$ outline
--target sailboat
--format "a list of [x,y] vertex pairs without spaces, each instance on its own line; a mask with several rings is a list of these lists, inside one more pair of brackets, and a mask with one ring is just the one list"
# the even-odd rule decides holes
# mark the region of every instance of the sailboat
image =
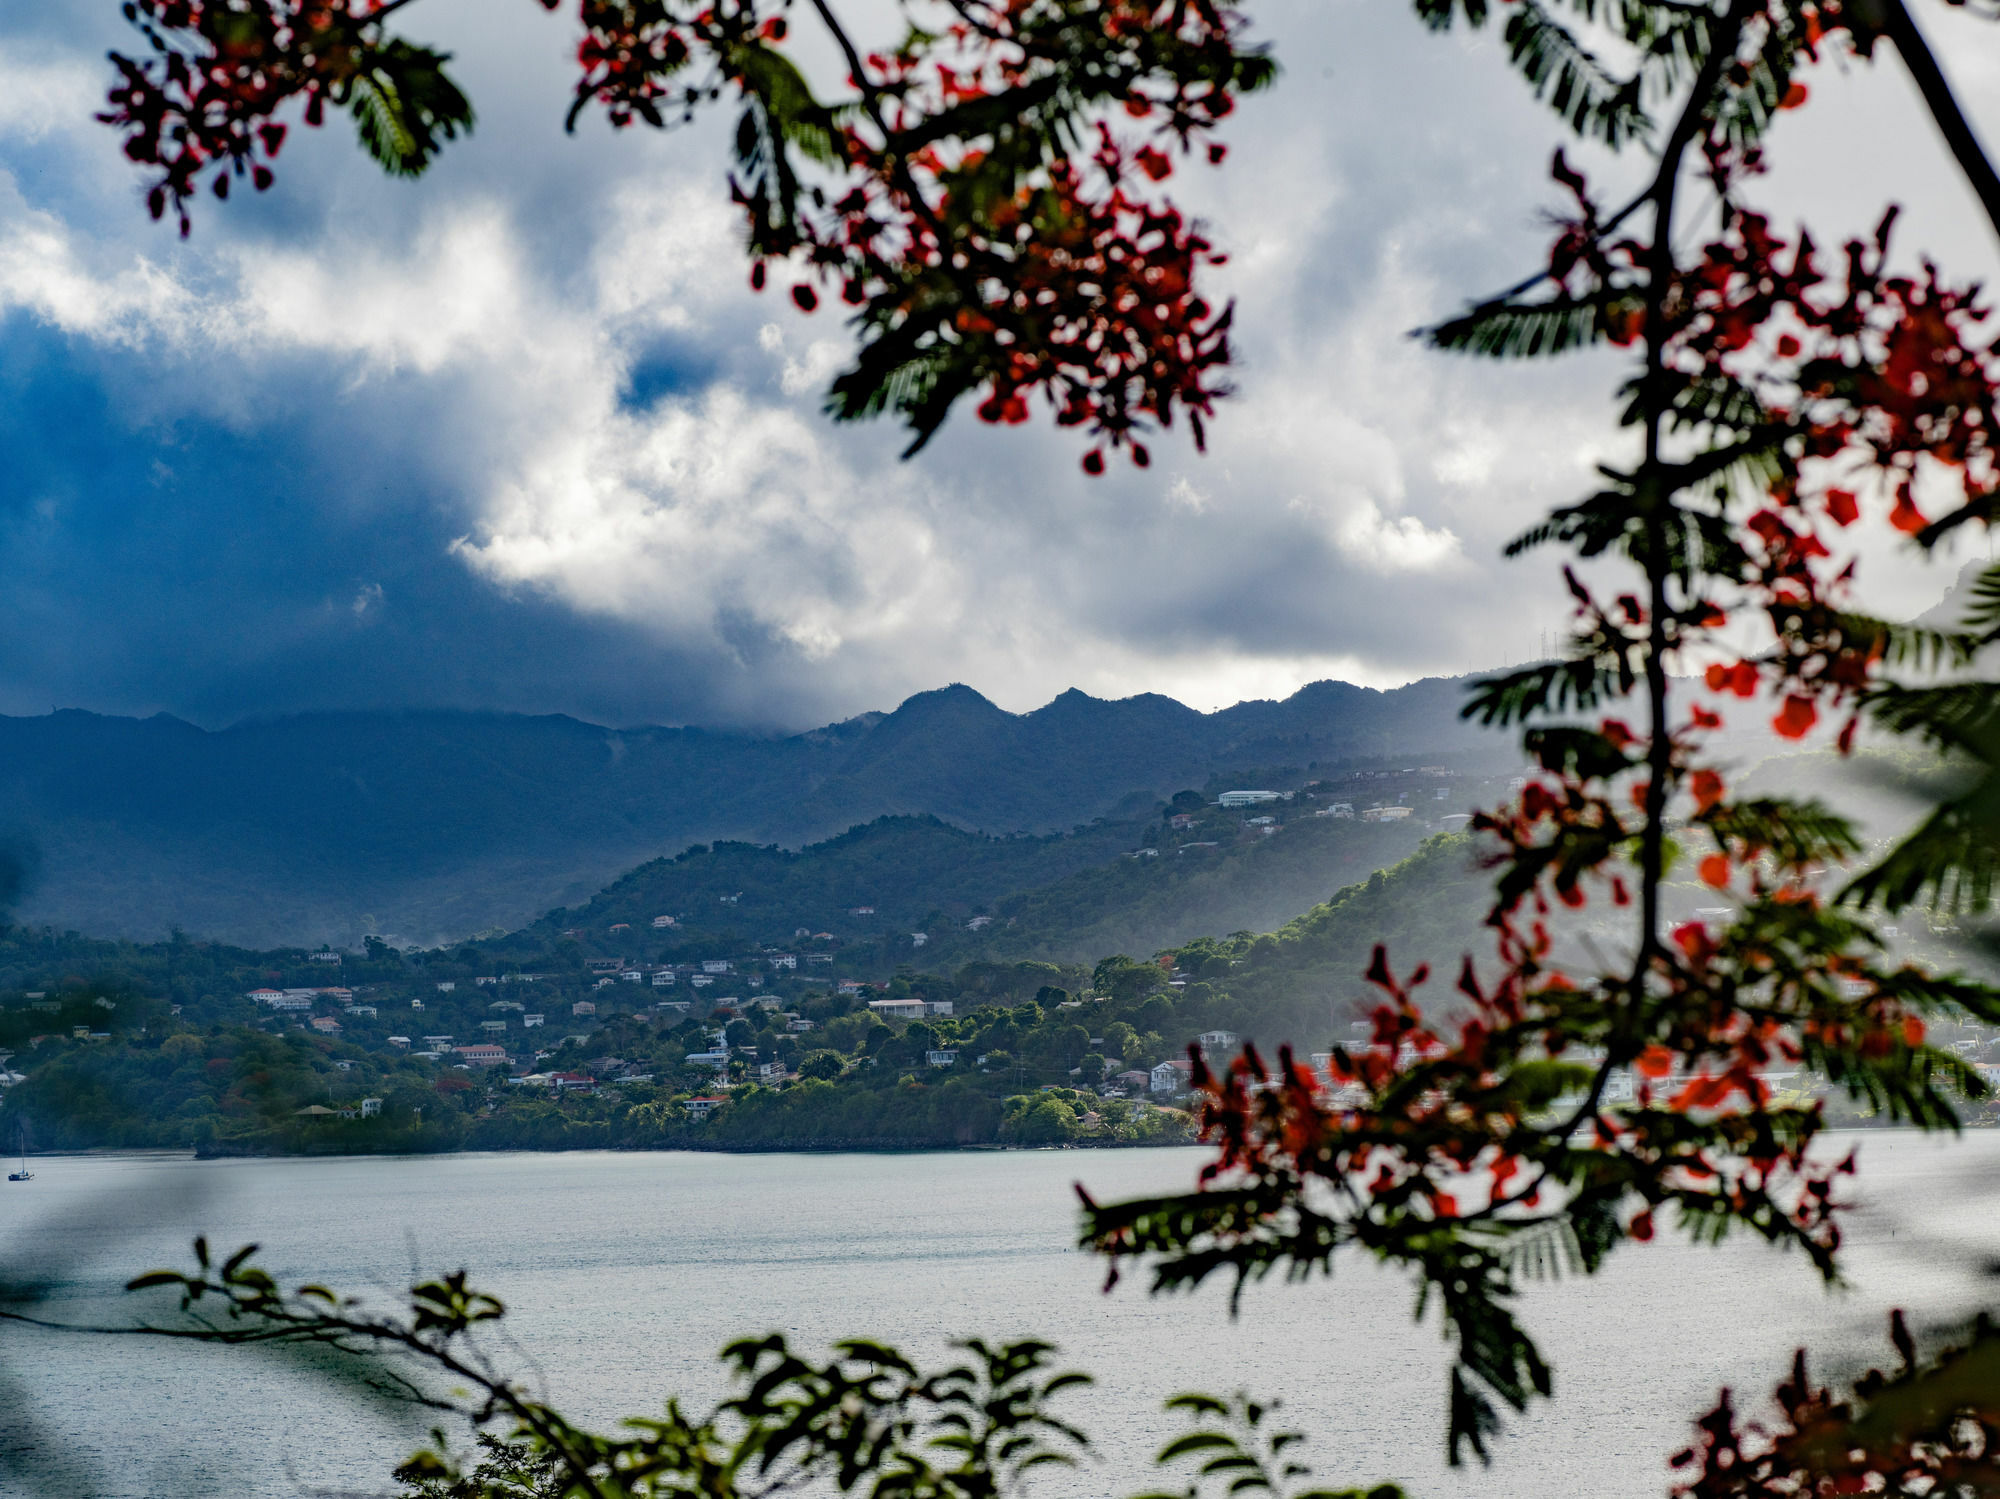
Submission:
[[25,1158],[25,1132],[23,1132],[20,1142],[21,1152],[19,1169],[7,1177],[10,1182],[25,1182],[33,1180],[32,1174],[27,1168]]

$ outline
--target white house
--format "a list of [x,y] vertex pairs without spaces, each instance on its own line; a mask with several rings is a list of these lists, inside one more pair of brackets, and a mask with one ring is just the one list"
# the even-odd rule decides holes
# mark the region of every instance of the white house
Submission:
[[910,1020],[922,1018],[930,1010],[925,1001],[913,998],[889,998],[869,1001],[868,1007],[872,1012],[886,1020],[892,1018]]
[[1218,806],[1225,808],[1234,808],[1278,801],[1281,794],[1268,790],[1233,790],[1221,794],[1218,799]]
[[948,1068],[954,1065],[958,1054],[956,1050],[946,1049],[927,1050],[926,1057],[927,1063],[934,1068]]
[[731,973],[731,964],[726,960],[714,959],[702,960],[701,966],[704,974],[716,975]]
[[775,969],[797,970],[798,962],[797,955],[789,953],[772,954],[768,959],[769,966]]
[[678,919],[670,915],[660,915],[652,918],[651,925],[654,929],[663,929],[675,927]]
[[656,987],[667,987],[675,984],[676,976],[674,970],[670,967],[661,967],[653,972],[651,976],[651,986]]
[[542,1026],[546,1017],[542,1014],[523,1014],[521,1020],[524,1028],[532,1028]]
[[1316,817],[1352,820],[1356,816],[1352,802],[1336,802],[1314,812]]
[[339,952],[327,951],[313,953],[309,955],[310,961],[325,963],[339,964],[342,960],[342,956]]
[[435,986],[437,992],[444,993],[450,993],[455,991],[456,985],[456,981],[438,981]]
[[725,1046],[719,1049],[686,1054],[684,1058],[685,1064],[691,1066],[710,1066],[722,1071],[727,1068],[730,1052]]
[[1201,1033],[1198,1040],[1205,1051],[1213,1052],[1230,1050],[1237,1045],[1239,1037],[1230,1031],[1218,1029]]
[[1168,1060],[1160,1063],[1150,1070],[1150,1091],[1157,1094],[1171,1094],[1187,1091],[1192,1068],[1190,1062],[1183,1060]]
[[688,1099],[686,1106],[691,1119],[698,1122],[706,1120],[714,1111],[727,1102],[726,1098],[709,1096],[703,1096]]

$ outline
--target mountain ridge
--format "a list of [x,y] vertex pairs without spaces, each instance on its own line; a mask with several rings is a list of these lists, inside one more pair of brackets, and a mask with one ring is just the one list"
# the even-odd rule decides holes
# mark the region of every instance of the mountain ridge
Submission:
[[693,726],[602,726],[575,717],[454,710],[341,711],[261,717],[210,731],[169,714],[126,718],[71,708],[35,717],[0,717],[0,820],[39,848],[41,876],[17,912],[22,921],[145,938],[174,927],[252,945],[355,940],[368,929],[427,943],[512,925],[597,888],[639,862],[720,838],[797,847],[884,815],[926,815],[987,833],[1054,833],[1217,777],[1269,767],[1362,762],[1379,755],[1511,754],[1511,746],[1458,721],[1463,679],[1432,678],[1393,690],[1330,682],[1205,713],[1157,694],[1105,700],[1072,689],[1029,713],[1008,713],[962,682],[910,697],[896,708],[786,735]]

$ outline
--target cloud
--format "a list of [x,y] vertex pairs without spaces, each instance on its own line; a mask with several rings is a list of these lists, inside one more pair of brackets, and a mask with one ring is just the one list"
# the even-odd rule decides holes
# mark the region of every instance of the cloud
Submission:
[[[563,29],[526,6],[497,22],[484,0],[431,0],[416,12],[459,60],[481,108],[480,130],[419,185],[381,180],[334,127],[296,134],[274,193],[203,207],[190,245],[147,223],[113,141],[87,118],[102,79],[103,20],[82,0],[59,15],[0,19],[0,439],[30,456],[0,488],[0,549],[21,585],[0,604],[0,628],[29,643],[0,678],[0,706],[166,707],[215,719],[298,707],[441,703],[575,711],[608,718],[804,724],[867,709],[954,679],[1026,708],[1073,684],[1106,695],[1161,689],[1208,707],[1331,674],[1378,685],[1523,655],[1565,616],[1548,559],[1500,566],[1498,549],[1549,504],[1581,492],[1622,441],[1608,417],[1609,361],[1516,367],[1449,361],[1407,334],[1538,260],[1546,153],[1558,130],[1508,75],[1491,39],[1440,38],[1360,0],[1284,0],[1259,8],[1288,70],[1285,83],[1239,111],[1228,170],[1187,175],[1187,192],[1234,254],[1219,289],[1236,298],[1241,369],[1203,457],[1178,436],[1154,445],[1159,466],[1085,479],[1076,438],[1045,423],[997,432],[961,413],[918,461],[900,464],[898,431],[829,424],[820,403],[850,344],[838,317],[751,294],[722,174],[724,121],[670,136],[557,129],[567,84]],[[1889,572],[1913,599],[1921,574]]]

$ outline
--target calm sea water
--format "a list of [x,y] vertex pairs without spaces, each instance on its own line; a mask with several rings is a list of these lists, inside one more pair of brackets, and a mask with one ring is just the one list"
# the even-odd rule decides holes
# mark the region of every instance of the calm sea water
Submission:
[[[1558,1368],[1557,1401],[1517,1424],[1490,1470],[1451,1473],[1442,1462],[1443,1349],[1435,1328],[1413,1326],[1408,1284],[1357,1262],[1328,1285],[1256,1288],[1234,1322],[1219,1291],[1155,1300],[1132,1284],[1102,1295],[1100,1266],[1072,1248],[1075,1180],[1102,1197],[1185,1185],[1202,1159],[1198,1151],[986,1153],[890,1156],[500,1155],[417,1159],[199,1163],[169,1158],[50,1159],[29,1186],[0,1185],[0,1248],[11,1271],[46,1274],[60,1286],[53,1313],[82,1319],[121,1310],[105,1291],[139,1269],[183,1261],[195,1232],[222,1246],[257,1239],[274,1271],[387,1294],[421,1269],[468,1266],[510,1305],[511,1358],[567,1411],[605,1424],[681,1393],[697,1405],[721,1390],[713,1351],[732,1336],[780,1328],[808,1346],[863,1332],[935,1355],[952,1337],[1046,1335],[1100,1382],[1074,1408],[1099,1441],[1101,1463],[1049,1492],[1134,1493],[1165,1434],[1159,1400],[1187,1387],[1283,1397],[1286,1415],[1314,1434],[1311,1457],[1320,1480],[1343,1484],[1398,1479],[1422,1495],[1576,1499],[1665,1494],[1668,1457],[1720,1384],[1767,1392],[1801,1341],[1849,1362],[1878,1357],[1889,1305],[1936,1316],[1965,1310],[1996,1289],[1981,1267],[2000,1250],[2000,1133],[1943,1143],[1889,1132],[1864,1136],[1846,1292],[1826,1293],[1801,1260],[1746,1242],[1706,1251],[1663,1239],[1620,1253],[1596,1280],[1535,1289],[1526,1316]],[[272,1356],[109,1338],[55,1337],[0,1327],[0,1482],[10,1492],[134,1499],[380,1492],[418,1429]]]

